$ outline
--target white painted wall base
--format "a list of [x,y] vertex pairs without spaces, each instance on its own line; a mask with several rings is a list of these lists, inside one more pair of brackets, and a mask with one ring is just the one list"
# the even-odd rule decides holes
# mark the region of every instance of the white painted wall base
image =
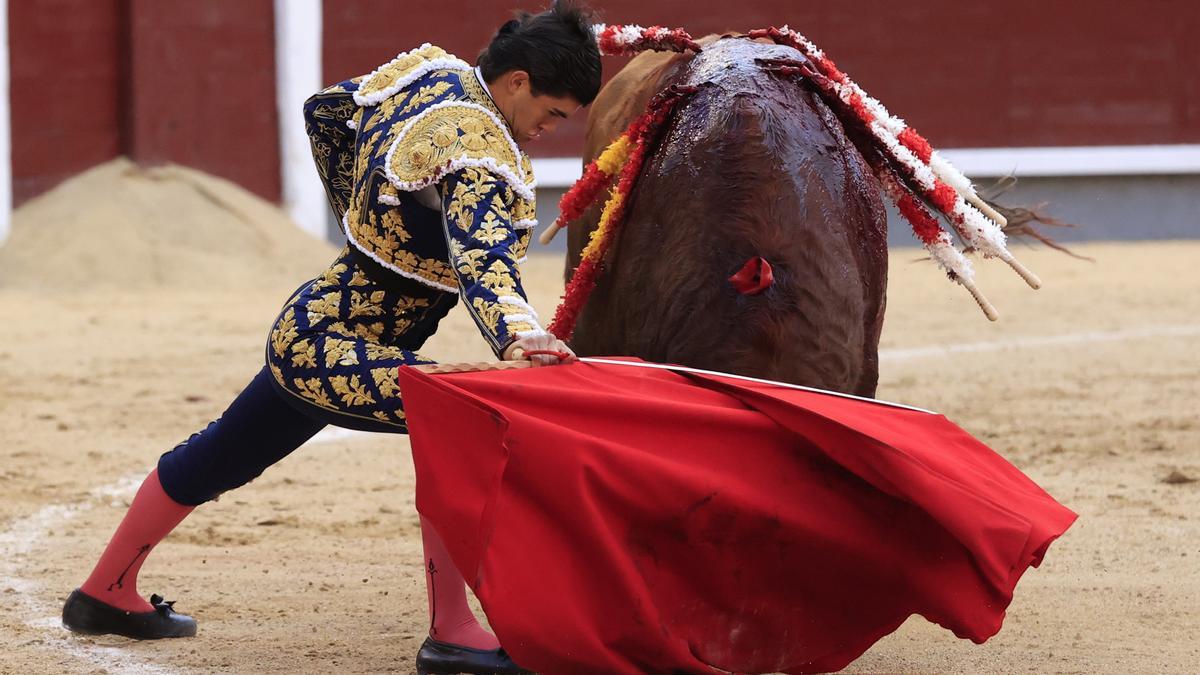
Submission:
[[943,154],[967,176],[998,177],[1012,173],[1018,177],[1129,176],[1200,174],[1200,144],[1180,144],[1174,145],[1089,146],[1071,147],[966,148],[945,150]]
[[274,0],[276,38],[277,99],[279,123],[283,207],[300,227],[316,237],[325,238],[327,229],[328,207],[325,192],[315,168],[307,135],[304,129],[303,102],[322,87],[322,0]]
[[[1128,176],[1200,174],[1200,144],[1171,145],[981,148],[943,149],[942,154],[966,175],[973,177],[999,177],[1012,173],[1019,177]],[[570,187],[582,174],[581,158],[542,158],[533,160],[534,170],[539,186],[549,188]]]

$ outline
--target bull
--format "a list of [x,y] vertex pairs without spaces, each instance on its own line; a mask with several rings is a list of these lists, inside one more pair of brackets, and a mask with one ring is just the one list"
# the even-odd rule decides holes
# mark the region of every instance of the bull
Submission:
[[[886,212],[873,174],[840,121],[818,94],[794,80],[776,77],[758,64],[775,59],[798,59],[789,47],[729,36],[708,36],[699,55],[646,52],[633,59],[600,93],[589,114],[584,159],[591,162],[643,110],[653,95],[676,83],[701,88],[680,106],[643,170],[626,211],[625,225],[605,270],[577,321],[572,346],[581,355],[620,354],[783,381],[864,396],[874,396],[878,379],[878,345],[884,316],[887,275]],[[592,208],[568,234],[567,275],[576,268],[590,231],[598,225],[599,208]],[[757,263],[754,292],[739,289],[729,278]]]

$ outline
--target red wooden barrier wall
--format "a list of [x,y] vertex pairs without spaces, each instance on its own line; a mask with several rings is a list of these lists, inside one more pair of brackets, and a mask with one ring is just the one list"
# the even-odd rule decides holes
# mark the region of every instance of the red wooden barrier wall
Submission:
[[14,202],[18,204],[82,170],[123,154],[145,163],[177,162],[229,178],[267,199],[279,200],[280,178],[275,83],[273,2],[269,0],[87,0],[25,0],[9,2]]
[[[599,3],[602,21],[683,26],[697,35],[789,23],[825,48],[857,81],[942,147],[1200,143],[1200,39],[1200,4],[1189,0],[1096,0],[896,3],[890,0],[808,3],[789,0],[609,0]],[[95,164],[125,153],[145,162],[175,161],[230,178],[266,198],[277,200],[280,192],[275,84],[273,1],[269,0],[23,0],[9,3],[14,199],[18,203]],[[471,61],[509,14],[510,3],[452,0],[430,3],[371,0],[326,0],[324,4],[324,78],[327,83],[368,72],[401,51],[430,40]],[[536,156],[567,156],[579,153],[585,115],[577,115],[552,136],[531,147]],[[511,4],[535,11],[542,2],[511,0]],[[605,73],[615,73],[624,60],[609,58]]]
[[208,0],[201,2],[182,0],[131,0],[131,64],[132,94],[127,104],[132,132],[128,152],[135,160],[148,163],[177,162],[227,178],[269,200],[279,201],[281,188],[274,46],[273,0]]
[[[789,23],[817,43],[866,89],[942,147],[1200,143],[1200,39],[1200,4],[1190,0],[1091,0],[980,2],[944,0],[910,3],[881,0],[798,2],[791,0],[595,0],[606,22],[683,26],[695,35]],[[328,82],[367,72],[397,53],[429,40],[471,61],[506,16],[508,4],[536,11],[544,2],[483,3],[461,0],[424,4],[418,14],[406,3],[380,3],[373,0],[342,0],[325,4],[325,72]],[[531,149],[539,155],[575,155],[580,151],[583,114]],[[625,61],[606,58],[605,73],[615,72]]]
[[122,24],[118,10],[121,0],[97,0],[83,3],[70,0],[24,0],[9,3],[9,35],[13,186],[14,203],[18,204],[78,172],[121,154],[120,51]]

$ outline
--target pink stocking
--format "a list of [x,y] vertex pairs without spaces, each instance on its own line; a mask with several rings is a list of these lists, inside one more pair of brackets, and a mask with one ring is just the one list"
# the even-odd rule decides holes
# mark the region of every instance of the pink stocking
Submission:
[[431,621],[430,636],[438,641],[478,649],[490,650],[500,647],[497,639],[480,625],[468,605],[464,580],[452,561],[444,544],[431,523],[422,516],[420,520],[424,550],[429,612]]
[[175,528],[195,507],[180,504],[171,499],[162,488],[155,468],[146,478],[139,489],[128,511],[92,572],[80,589],[85,594],[120,609],[136,613],[153,611],[153,607],[137,593],[137,576],[143,563],[157,543]]

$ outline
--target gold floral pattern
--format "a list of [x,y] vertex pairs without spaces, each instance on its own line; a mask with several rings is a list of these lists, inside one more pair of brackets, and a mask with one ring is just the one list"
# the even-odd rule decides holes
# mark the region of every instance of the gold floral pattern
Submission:
[[473,282],[478,280],[482,271],[483,263],[488,251],[476,248],[465,249],[463,245],[454,240],[451,245],[451,252],[453,257],[457,262],[456,268],[460,275]]
[[267,343],[267,363],[276,382],[287,393],[347,419],[368,420],[373,424],[381,422],[401,432],[407,427],[396,376],[399,366],[433,362],[413,351],[383,341],[387,338],[418,344],[424,339],[412,339],[413,332],[431,334],[436,321],[453,304],[454,296],[429,289],[426,295],[407,295],[379,288],[352,260],[346,248],[335,263],[289,300],[273,327]]
[[355,134],[345,123],[356,118],[360,111],[352,99],[352,90],[342,85],[335,85],[320,92],[306,101],[304,109],[306,128],[318,172],[326,189],[331,208],[339,215],[347,210],[353,188],[354,145]]
[[290,350],[292,354],[291,362],[293,366],[300,368],[316,368],[316,349],[314,344],[307,339],[296,341],[292,346]]
[[[403,414],[389,369],[400,363],[421,362],[425,359],[393,344],[420,346],[455,297],[432,289],[460,290],[470,312],[494,350],[502,349],[518,332],[539,330],[536,321],[511,315],[529,312],[515,264],[528,248],[536,205],[528,197],[533,185],[532,161],[513,144],[509,125],[466,65],[436,47],[424,46],[384,65],[368,76],[332,87],[306,104],[315,159],[352,244],[389,269],[432,286],[427,296],[403,297],[374,285],[345,255],[288,306],[295,335],[290,334],[284,311],[267,352],[281,385],[303,397],[357,416],[403,424]],[[442,214],[409,192],[436,184],[442,201]]]
[[413,120],[403,135],[396,140],[396,148],[389,167],[395,179],[404,183],[417,183],[437,176],[451,160],[463,158],[474,161],[489,160],[503,166],[516,167],[520,161],[506,132],[497,126],[491,115],[474,105],[451,103],[442,107],[432,108]]
[[[506,179],[483,167],[482,163],[509,168],[508,179],[521,174],[525,182],[522,192],[533,183],[532,165],[527,155],[514,150],[506,120],[469,70],[440,62],[430,71],[430,60],[453,58],[438,48],[422,48],[389,63],[359,83],[348,81],[322,91],[321,109],[310,111],[311,122],[321,125],[313,130],[314,155],[330,195],[340,195],[334,210],[345,215],[344,224],[355,245],[391,269],[445,291],[456,289],[460,283],[436,218],[426,209],[401,206],[403,199],[413,200],[385,175],[388,167],[409,164],[413,186],[438,179],[447,158],[477,162],[463,169],[472,173],[472,180],[458,183],[455,198],[444,201],[451,222],[472,226],[471,212],[489,210],[483,195],[498,187],[499,200],[507,204],[507,217],[526,227],[536,214],[533,200],[516,196]],[[507,228],[493,205],[493,213],[478,232],[480,246],[498,245]],[[379,92],[409,76],[422,75],[390,95],[372,98],[374,105],[352,110],[353,94]],[[503,242],[504,250],[520,259],[529,243]],[[347,117],[358,121],[356,133],[343,125]],[[395,138],[411,120],[412,125],[398,142]]]
[[351,298],[348,316],[349,319],[368,316],[380,316],[383,312],[382,303],[387,295],[384,290],[375,290],[368,294],[355,291],[351,291]]
[[374,404],[375,400],[362,382],[358,374],[348,376],[333,376],[328,379],[335,393],[345,406],[364,406]]
[[270,339],[271,349],[277,357],[284,357],[288,346],[298,335],[295,322],[295,311],[290,307],[284,314],[279,321],[272,332]]
[[521,261],[527,254],[528,248],[532,238],[532,230],[527,229],[520,234],[517,239],[510,244],[508,251],[511,258],[515,261]]
[[474,308],[477,319],[494,334],[498,332],[501,313],[499,307],[499,303],[491,302],[484,298],[478,296],[472,299],[472,307]]
[[512,208],[512,213],[514,221],[531,221],[536,219],[536,202],[520,198],[515,201]]
[[444,95],[452,86],[448,81],[440,80],[431,84],[422,86],[416,91],[408,95],[407,102],[400,110],[401,115],[410,112],[417,108],[431,103]]
[[493,211],[488,211],[478,226],[471,234],[472,238],[490,247],[502,242],[511,236],[511,224],[500,220]]
[[295,391],[303,397],[324,408],[337,409],[333,402],[325,392],[320,379],[314,377],[312,378],[295,378],[293,381]]
[[[515,261],[528,245],[531,231],[527,229],[516,230],[513,226],[511,206],[516,200],[513,191],[494,174],[476,167],[469,167],[454,173],[444,184],[450,196],[445,207],[448,250],[455,271],[459,276],[460,288],[473,318],[498,355],[516,335],[540,331],[525,302]],[[502,320],[514,314],[523,314],[527,316]],[[518,298],[520,304],[511,304],[511,298]]]
[[315,324],[326,318],[335,318],[339,315],[342,293],[339,291],[322,295],[308,302],[305,306],[308,316],[308,320],[310,324]]
[[[358,208],[352,208],[347,218],[349,233],[361,249],[370,253],[389,266],[433,283],[440,287],[455,288],[456,276],[446,260],[423,257],[405,248],[405,244],[413,237],[404,225],[398,209],[392,208],[380,217],[361,218]],[[372,219],[380,224],[373,226]]]
[[359,84],[357,90],[360,96],[368,96],[379,93],[389,88],[399,80],[409,75],[417,69],[425,65],[428,61],[454,59],[455,57],[439,47],[431,45],[424,45],[419,48],[399,55],[394,59],[367,76]]
[[393,398],[398,396],[400,391],[395,369],[383,368],[372,368],[371,375],[378,391],[380,395],[386,398]]
[[476,167],[467,167],[462,170],[462,177],[455,184],[449,206],[444,209],[449,220],[464,231],[471,226],[473,219],[473,212],[478,209],[485,193],[491,190],[495,183],[494,179],[491,174]]
[[515,291],[515,283],[509,267],[502,260],[495,260],[480,278],[478,282],[497,296],[513,295]]

